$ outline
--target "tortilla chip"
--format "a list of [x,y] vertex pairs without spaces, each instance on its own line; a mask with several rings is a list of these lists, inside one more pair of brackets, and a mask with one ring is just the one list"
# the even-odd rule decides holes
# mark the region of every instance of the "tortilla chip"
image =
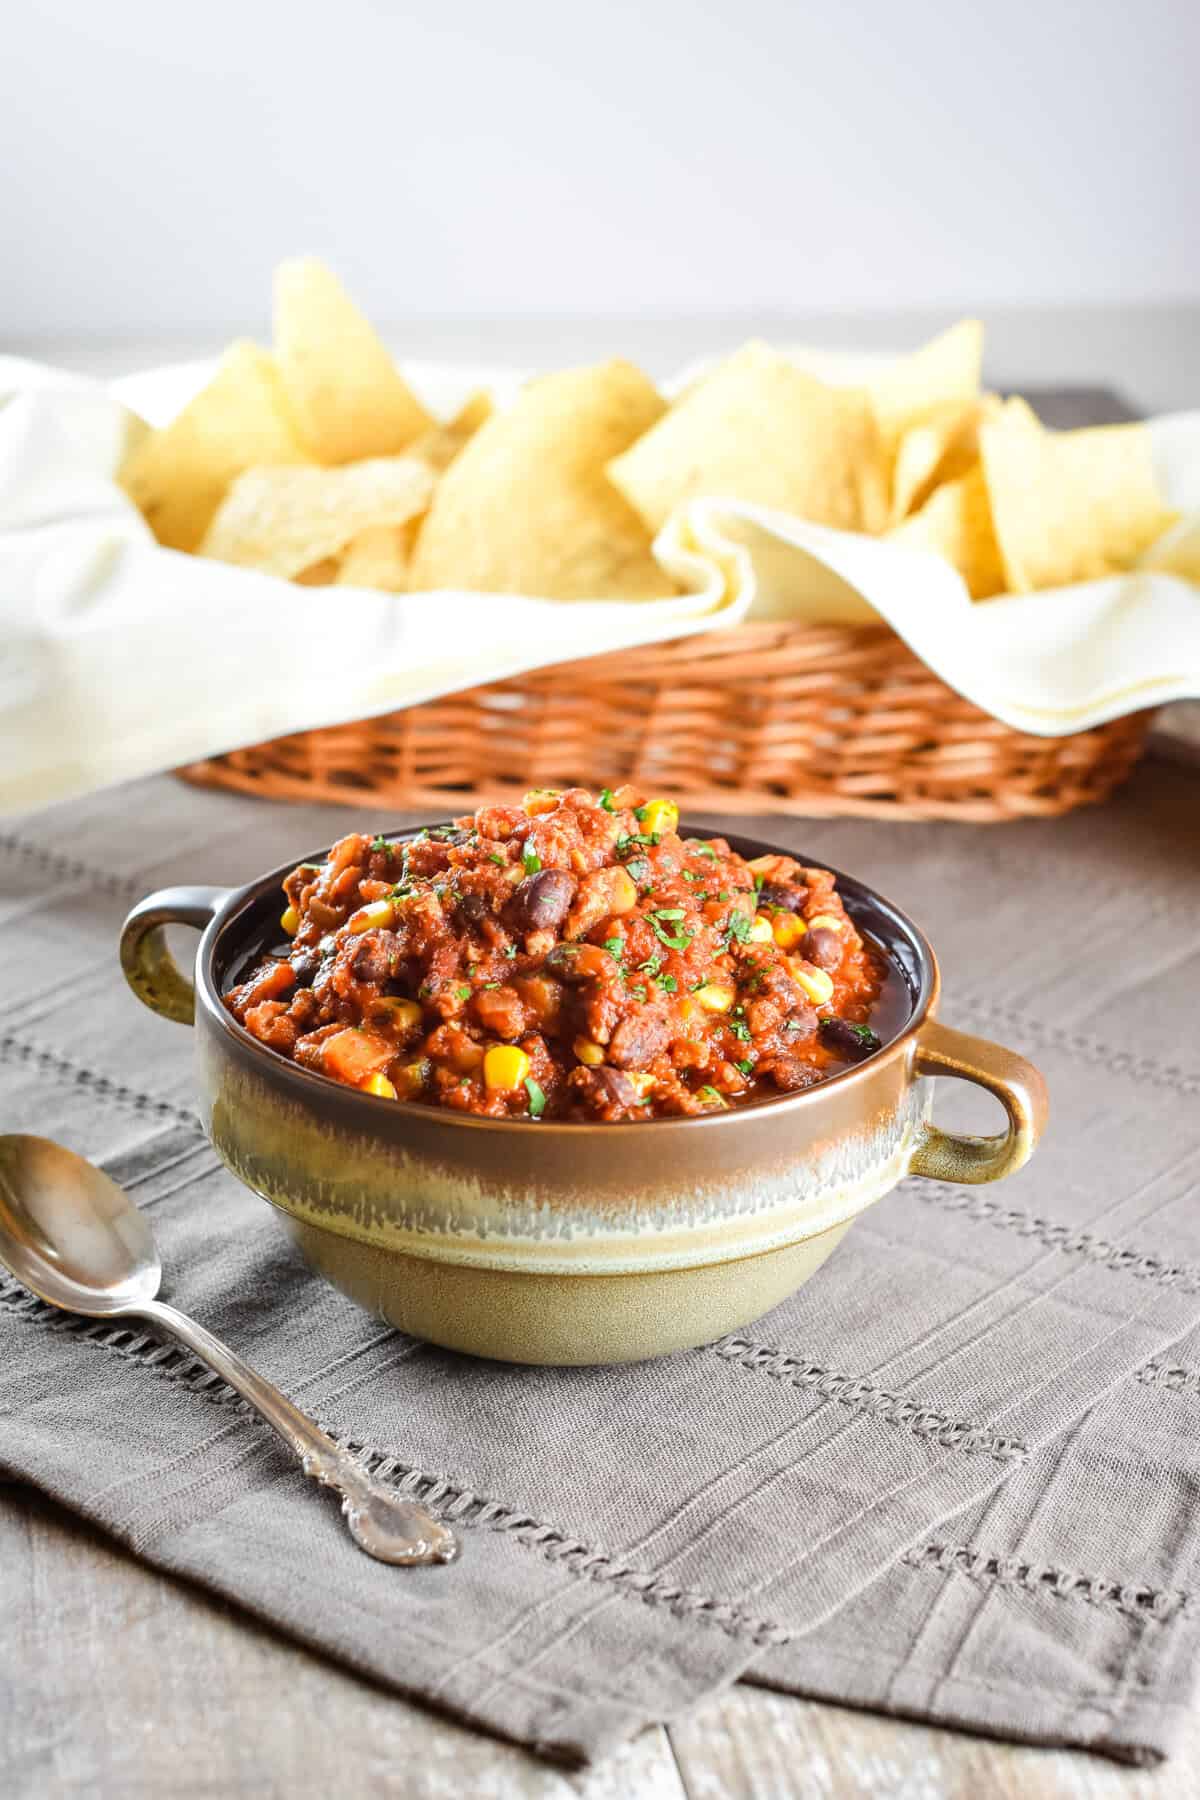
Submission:
[[985,423],[980,432],[982,464],[1008,588],[1021,592],[1099,578],[1129,567],[1173,524],[1177,516],[1166,505],[1155,478],[1149,435],[1140,423],[1058,432],[1044,429],[1023,403],[1009,402],[1000,416]]
[[120,472],[120,483],[141,511],[161,545],[190,552],[199,544],[230,483],[247,468],[259,464],[301,464],[310,460],[298,441],[275,365],[266,351],[242,340],[228,347],[212,380],[165,428],[143,434]]
[[437,473],[443,473],[469,440],[494,412],[491,396],[483,389],[472,395],[449,421],[435,426],[412,443],[407,454],[423,460]]
[[663,412],[663,402],[649,380],[630,364],[619,361],[552,374],[528,384],[509,407],[493,415],[471,438],[442,477],[416,543],[408,589],[461,588],[525,594],[565,600],[606,598],[637,599],[663,597],[677,590],[651,554],[649,532],[605,476],[605,464],[647,430]]
[[345,548],[336,577],[336,585],[377,589],[389,592],[405,592],[414,526],[399,526],[374,526],[357,535]]
[[301,439],[317,462],[339,464],[397,454],[435,423],[401,377],[390,354],[329,269],[313,258],[282,262],[275,273],[274,336],[279,370]]
[[676,505],[701,496],[716,496],[776,508],[813,522],[852,531],[882,529],[887,515],[885,469],[870,403],[861,391],[829,387],[797,369],[788,358],[759,343],[750,343],[681,397],[663,419],[623,455],[609,464],[609,476],[653,532],[658,532]]
[[360,534],[376,526],[401,526],[426,509],[435,480],[427,465],[408,457],[370,460],[336,469],[267,467],[250,469],[238,477],[214,518],[200,547],[200,554],[290,579],[336,554]]
[[973,599],[982,599],[1005,591],[1005,574],[994,532],[987,488],[978,461],[967,473],[936,488],[920,509],[886,534],[896,545],[937,554],[958,568]]
[[978,460],[978,436],[981,423],[998,414],[1002,404],[996,395],[986,394],[974,401],[944,403],[906,430],[898,443],[892,471],[891,521],[894,526],[925,504],[936,486],[964,476]]
[[964,319],[911,354],[895,361],[868,385],[867,390],[886,449],[892,452],[907,429],[938,407],[955,404],[962,406],[979,397],[984,329],[980,321]]

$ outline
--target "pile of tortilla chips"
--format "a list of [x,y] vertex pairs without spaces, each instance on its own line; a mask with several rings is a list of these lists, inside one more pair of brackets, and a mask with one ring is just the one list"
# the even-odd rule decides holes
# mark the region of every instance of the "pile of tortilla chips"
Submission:
[[1052,587],[1127,569],[1174,521],[1156,485],[1147,432],[1136,424],[1056,433],[1043,427],[1025,401],[981,390],[982,326],[965,320],[858,388],[825,384],[764,344],[750,343],[667,403],[645,375],[622,360],[533,380],[502,410],[477,394],[449,422],[432,419],[332,273],[312,259],[282,264],[275,285],[274,352],[244,342],[231,345],[211,382],[170,425],[141,439],[121,472],[121,481],[162,544],[311,585],[340,584],[399,592],[459,588],[569,599],[646,599],[675,591],[652,551],[653,538],[679,504],[705,495],[756,503],[826,526],[873,535],[941,556],[958,568],[973,598]]

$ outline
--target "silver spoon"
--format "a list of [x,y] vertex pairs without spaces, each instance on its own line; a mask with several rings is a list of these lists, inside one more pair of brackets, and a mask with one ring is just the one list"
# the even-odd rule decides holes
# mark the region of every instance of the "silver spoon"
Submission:
[[418,1504],[406,1501],[371,1479],[361,1465],[270,1384],[200,1325],[156,1299],[161,1280],[161,1265],[147,1220],[118,1185],[82,1157],[46,1139],[28,1135],[0,1135],[0,1261],[39,1298],[66,1311],[98,1318],[139,1318],[154,1324],[201,1358],[271,1426],[298,1458],[305,1473],[339,1492],[349,1529],[359,1547],[380,1561],[405,1565],[451,1562],[459,1551],[455,1534]]

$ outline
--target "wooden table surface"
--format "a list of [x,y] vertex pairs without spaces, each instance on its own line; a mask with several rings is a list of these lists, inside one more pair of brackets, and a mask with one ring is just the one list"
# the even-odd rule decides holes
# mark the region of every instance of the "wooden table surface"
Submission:
[[[7,1800],[277,1800],[308,1800],[308,1796],[397,1796],[409,1800],[726,1800],[845,1800],[886,1795],[889,1800],[1058,1800],[1182,1800],[1200,1787],[1200,1728],[1193,1728],[1173,1761],[1152,1772],[1121,1768],[1085,1754],[1022,1748],[736,1685],[668,1727],[650,1730],[598,1767],[580,1772],[552,1768],[523,1751],[426,1712],[321,1659],[192,1587],[148,1568],[30,1488],[0,1483],[0,1791]],[[32,1616],[38,1623],[25,1639],[2,1620]],[[36,1596],[36,1609],[6,1605],[25,1589]]]

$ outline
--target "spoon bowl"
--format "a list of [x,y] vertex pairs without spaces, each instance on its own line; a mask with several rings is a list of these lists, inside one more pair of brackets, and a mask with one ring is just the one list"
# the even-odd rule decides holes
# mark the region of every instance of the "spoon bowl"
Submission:
[[0,1135],[0,1261],[41,1300],[70,1312],[96,1318],[140,1317],[178,1340],[238,1392],[294,1453],[306,1474],[341,1494],[343,1514],[356,1544],[377,1560],[395,1564],[448,1563],[458,1554],[454,1533],[416,1502],[403,1499],[368,1475],[364,1468],[281,1393],[201,1325],[157,1299],[163,1271],[148,1221],[119,1186],[85,1159],[52,1141],[25,1134]]
[[161,1265],[147,1220],[115,1182],[85,1159],[51,1141],[33,1135],[0,1135],[0,1257],[37,1296],[53,1305],[87,1316],[102,1317],[154,1300],[161,1284]]

